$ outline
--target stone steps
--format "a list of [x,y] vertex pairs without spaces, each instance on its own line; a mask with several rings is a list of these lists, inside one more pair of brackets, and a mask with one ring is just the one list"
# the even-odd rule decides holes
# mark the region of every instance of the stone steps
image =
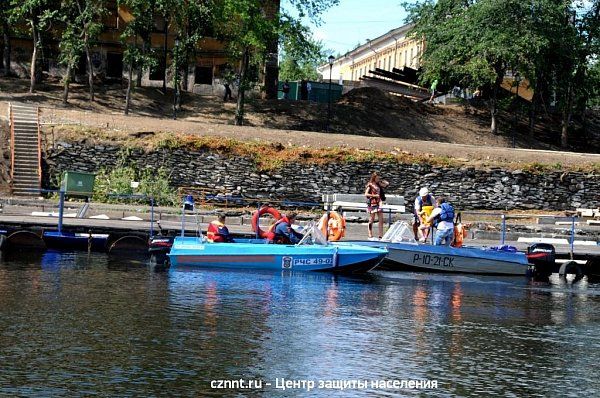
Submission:
[[38,112],[37,107],[19,104],[11,104],[12,135],[14,139],[12,150],[13,157],[12,162],[12,187],[14,195],[22,195],[26,196],[39,195],[40,185],[39,164],[40,166],[38,119]]

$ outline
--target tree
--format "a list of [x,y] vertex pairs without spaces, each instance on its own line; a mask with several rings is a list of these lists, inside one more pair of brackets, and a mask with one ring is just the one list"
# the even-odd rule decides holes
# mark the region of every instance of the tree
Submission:
[[411,32],[412,37],[426,42],[422,63],[424,72],[421,77],[422,82],[431,82],[437,79],[444,83],[449,84],[457,82],[465,86],[489,88],[490,97],[489,106],[491,121],[490,131],[494,134],[498,133],[497,110],[498,93],[507,71],[518,71],[527,60],[527,56],[541,46],[540,37],[532,34],[530,3],[520,0],[440,0],[436,2],[429,0],[422,3],[405,4],[411,22],[415,24]]
[[180,108],[180,96],[178,95],[179,83],[179,73],[183,71],[183,86],[187,87],[187,77],[189,73],[189,63],[195,61],[195,57],[199,42],[207,31],[211,22],[211,9],[207,0],[190,1],[178,2],[170,8],[171,12],[170,19],[172,22],[172,28],[175,32],[177,40],[177,45],[173,48],[172,55],[172,68],[173,84],[176,94],[176,100],[174,104],[176,108]]
[[64,88],[63,103],[67,103],[68,99],[69,87],[72,71],[78,63],[83,52],[86,56],[90,100],[94,102],[93,69],[93,65],[91,61],[90,46],[91,42],[97,38],[101,31],[103,26],[101,22],[102,16],[107,12],[103,0],[62,0],[61,9],[61,19],[64,24],[64,27],[59,45],[61,52],[59,59],[61,63],[67,68],[63,80]]
[[299,80],[303,79],[316,80],[319,78],[317,67],[322,64],[327,62],[326,58],[329,53],[323,49],[323,43],[310,38],[310,33],[306,32],[306,40],[298,42],[291,37],[285,37],[281,46],[279,68],[280,66],[279,76],[280,80]]
[[4,76],[9,76],[10,72],[10,55],[11,51],[10,42],[10,35],[9,12],[9,4],[6,0],[0,3],[0,17],[1,23],[0,27],[2,30],[4,47],[3,50],[3,56],[2,56],[4,68]]
[[289,5],[295,9],[300,17],[294,18],[287,12],[279,10],[266,10],[264,1],[254,0],[221,0],[215,4],[215,24],[218,36],[227,42],[230,56],[233,60],[239,61],[240,67],[238,93],[235,120],[236,125],[243,124],[245,97],[245,92],[254,85],[255,81],[249,73],[252,68],[256,69],[267,60],[272,42],[277,42],[281,38],[296,36],[295,40],[299,42],[306,39],[306,30],[302,29],[298,19],[307,16],[314,21],[318,21],[319,15],[325,10],[331,6],[338,3],[338,0],[288,0]]
[[133,85],[133,71],[135,67],[141,70],[155,66],[157,63],[151,51],[142,51],[138,46],[137,40],[139,35],[150,32],[154,23],[153,16],[153,10],[154,4],[150,4],[149,0],[120,0],[119,4],[127,6],[133,15],[133,19],[127,23],[120,37],[121,41],[125,47],[124,56],[123,54],[124,63],[128,65],[128,81],[124,113],[125,115],[129,114]]
[[27,26],[32,38],[33,45],[30,70],[30,88],[29,92],[33,93],[35,89],[37,77],[38,59],[38,51],[41,46],[41,31],[49,26],[58,13],[56,0],[11,0],[9,12],[9,21],[15,25],[22,21],[26,22]]

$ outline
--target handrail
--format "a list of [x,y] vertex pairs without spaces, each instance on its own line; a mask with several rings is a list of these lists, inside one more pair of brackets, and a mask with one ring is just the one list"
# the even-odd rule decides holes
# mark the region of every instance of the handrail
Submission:
[[11,173],[10,171],[11,185],[14,178],[14,173],[15,155],[14,151],[15,145],[14,122],[13,115],[12,103],[9,102],[9,120],[11,139]]
[[42,183],[42,160],[41,141],[41,137],[40,116],[40,107],[37,107],[37,120],[36,120],[38,136],[38,185],[41,189]]

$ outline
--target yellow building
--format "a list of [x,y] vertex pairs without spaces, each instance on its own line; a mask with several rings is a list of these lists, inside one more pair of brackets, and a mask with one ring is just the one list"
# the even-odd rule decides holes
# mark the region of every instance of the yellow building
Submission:
[[369,75],[369,71],[379,68],[390,72],[395,68],[409,67],[415,69],[420,68],[420,60],[424,44],[424,40],[415,40],[406,36],[412,26],[411,24],[402,26],[372,40],[369,40],[364,44],[335,59],[330,71],[329,65],[322,65],[318,69],[324,80],[328,80],[331,71],[331,79],[347,86],[359,81],[362,76]]

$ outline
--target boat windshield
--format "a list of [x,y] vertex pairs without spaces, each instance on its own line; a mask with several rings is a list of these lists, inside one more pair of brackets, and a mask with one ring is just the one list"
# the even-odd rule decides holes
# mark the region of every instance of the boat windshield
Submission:
[[327,240],[321,231],[314,222],[310,222],[304,229],[304,236],[301,240],[297,245],[328,245]]
[[380,241],[391,242],[415,242],[413,232],[407,223],[403,221],[396,221],[386,232]]

